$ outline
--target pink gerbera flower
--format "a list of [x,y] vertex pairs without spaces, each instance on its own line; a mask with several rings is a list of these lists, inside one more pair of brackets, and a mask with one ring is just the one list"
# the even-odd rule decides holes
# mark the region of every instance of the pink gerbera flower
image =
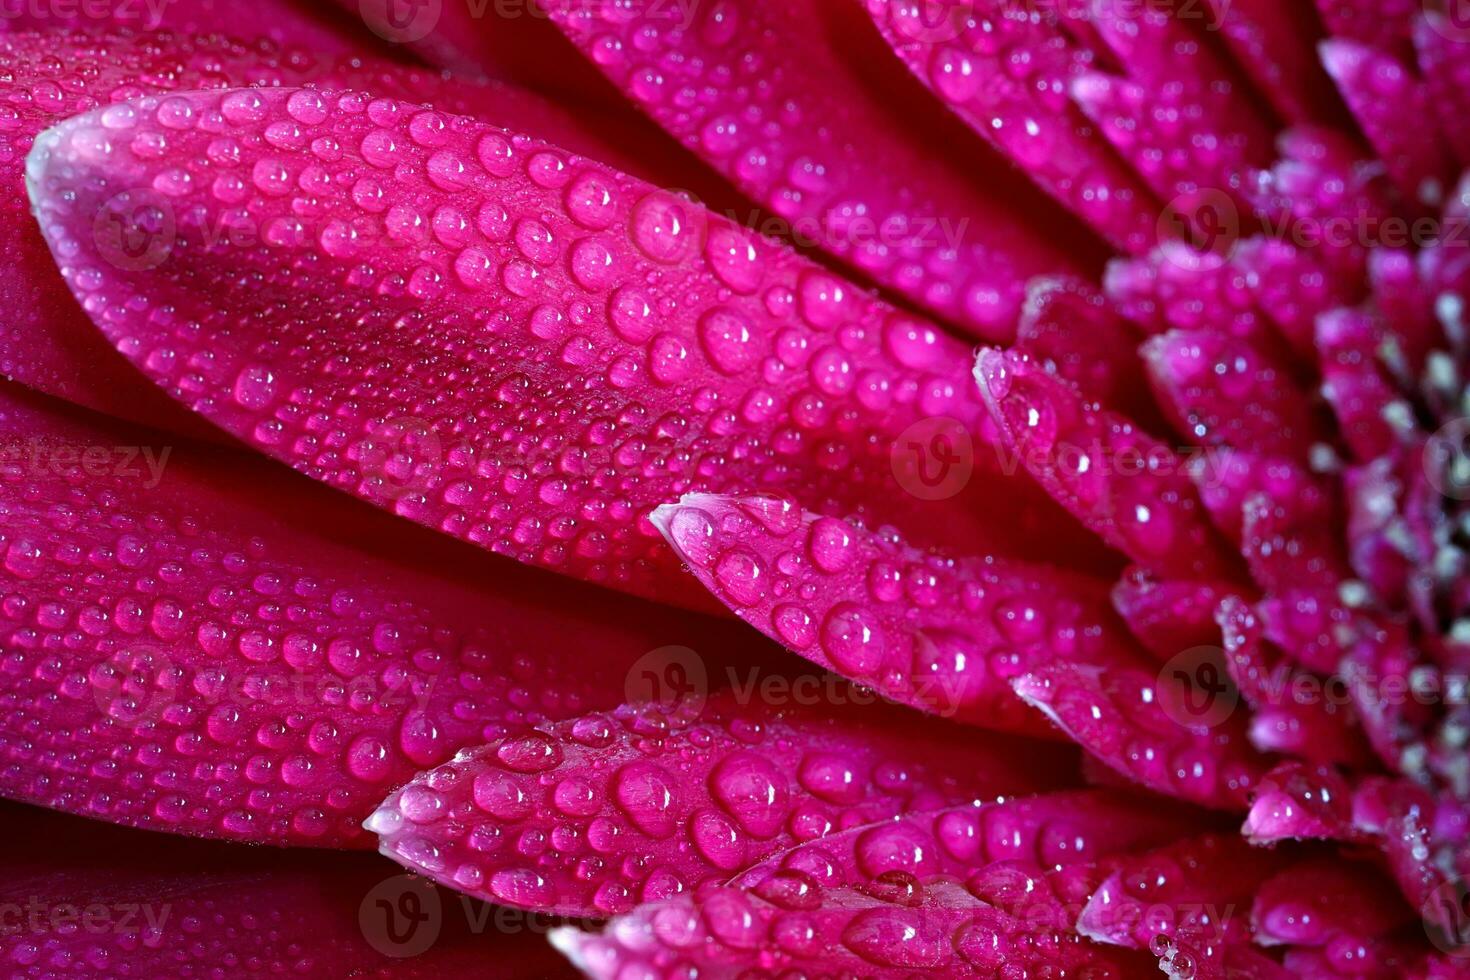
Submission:
[[[1470,381],[1470,142],[1456,123],[1470,96],[1470,18],[1455,0],[826,0],[486,0],[265,0],[247,11],[212,1],[42,3],[0,13],[0,249],[0,368],[0,795],[75,815],[7,807],[0,822],[41,842],[0,885],[0,957],[13,975],[542,976],[569,963],[592,977],[1470,977]],[[389,857],[250,850],[239,845],[379,851]]]

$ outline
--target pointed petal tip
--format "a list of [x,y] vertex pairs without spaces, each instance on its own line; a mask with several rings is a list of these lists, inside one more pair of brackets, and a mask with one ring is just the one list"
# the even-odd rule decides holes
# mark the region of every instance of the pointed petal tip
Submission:
[[572,926],[560,926],[551,929],[547,934],[548,942],[571,963],[574,968],[589,976],[594,975],[584,954],[592,935]]
[[1133,945],[1127,927],[1114,912],[1116,905],[1116,897],[1122,890],[1121,875],[1113,875],[1097,887],[1082,909],[1074,926],[1079,935],[1099,944],[1128,947]]

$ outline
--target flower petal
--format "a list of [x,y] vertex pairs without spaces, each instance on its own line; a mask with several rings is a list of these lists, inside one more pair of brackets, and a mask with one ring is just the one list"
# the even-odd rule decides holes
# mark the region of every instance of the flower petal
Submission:
[[[602,918],[679,894],[825,833],[921,810],[1035,790],[1062,783],[1076,763],[1059,747],[1017,739],[958,737],[960,731],[875,706],[873,696],[836,681],[811,675],[784,678],[752,671],[746,684],[704,702],[698,697],[668,713],[658,705],[621,708],[612,715],[592,715],[466,752],[394,793],[367,824],[382,836],[382,852],[410,868],[486,900],[565,915]],[[797,705],[813,697],[830,708],[771,706],[773,696]]]
[[726,888],[708,888],[616,918],[600,937],[570,930],[553,933],[552,940],[593,977],[609,977],[636,966],[667,971],[698,966],[702,975],[734,976],[742,966],[759,966],[773,973],[785,968],[884,975],[888,972],[939,971],[948,976],[999,976],[1017,968],[1114,977],[1132,963],[1081,941],[1071,933],[1068,909],[1092,883],[1091,862],[1118,851],[1148,845],[1178,832],[1189,818],[1114,794],[1094,791],[1039,797],[918,814],[849,831],[797,847],[739,875]]
[[[894,60],[859,4],[795,0],[779,4],[712,3],[687,12],[676,4],[598,2],[554,9],[551,16],[575,43],[643,110],[751,197],[790,225],[797,238],[812,242],[920,306],[983,337],[1010,339],[1028,281],[1033,275],[1081,271],[1077,234],[1062,231],[1071,221],[955,120]],[[950,157],[955,146],[971,149],[963,165]]]
[[1006,443],[1043,487],[1103,539],[1149,570],[1186,578],[1234,578],[1234,562],[1207,522],[1183,463],[1165,445],[1136,429],[1128,420],[1095,408],[1064,382],[1020,355],[991,350],[981,352],[974,375]]
[[1009,682],[1022,673],[1056,662],[1127,663],[1134,657],[1129,641],[1108,614],[1106,590],[1100,582],[1047,566],[1031,566],[991,559],[950,559],[914,548],[891,533],[869,531],[839,518],[823,518],[772,497],[741,498],[694,494],[654,512],[653,520],[698,580],[736,614],[811,662],[873,688],[882,696],[943,717],[1002,730],[1046,730],[1013,696]]
[[927,3],[910,0],[873,0],[866,7],[885,38],[916,77],[973,129],[1115,246],[1126,252],[1140,252],[1154,242],[1159,204],[1152,193],[1095,132],[1081,113],[1062,96],[1070,80],[1089,68],[1093,53],[1070,39],[1060,24],[1000,1]]
[[0,896],[9,920],[0,938],[0,962],[12,978],[76,976],[263,976],[297,974],[338,977],[419,978],[449,975],[500,980],[541,980],[554,974],[557,959],[538,934],[500,935],[493,944],[480,935],[490,911],[458,901],[370,856],[262,850],[151,835],[8,803],[0,807],[0,830],[10,840],[32,845],[8,850],[0,883]]
[[1436,126],[1426,123],[1437,118],[1431,107],[1427,88],[1406,63],[1367,44],[1335,38],[1321,43],[1322,60],[1412,211],[1435,210],[1444,202],[1453,175],[1453,165]]
[[656,616],[641,603],[565,582],[556,585],[336,497],[257,459],[86,418],[11,385],[0,391],[0,507],[3,511],[0,629],[8,663],[0,689],[0,790],[8,796],[120,823],[186,834],[317,846],[364,846],[371,842],[359,825],[389,788],[465,746],[549,718],[568,717],[623,701],[627,669],[647,650],[695,641],[712,656],[733,637],[716,623],[672,612]]
[[0,20],[0,34],[41,31],[56,39],[67,31],[106,34],[170,31],[176,36],[170,40],[190,45],[189,37],[207,35],[232,38],[253,47],[255,39],[270,40],[273,52],[285,63],[312,61],[323,56],[383,55],[385,49],[348,17],[338,15],[319,4],[293,2],[289,0],[256,0],[249,18],[242,18],[238,6],[228,0],[142,0],[136,3],[19,3],[7,8]]
[[[0,206],[0,296],[9,315],[0,336],[0,372],[32,388],[113,415],[203,438],[215,432],[144,381],[102,338],[68,292],[23,197],[23,161],[37,134],[47,127],[86,110],[152,93],[251,85],[290,86],[324,82],[370,84],[387,93],[408,98],[430,98],[453,110],[482,115],[510,127],[529,127],[576,150],[642,168],[652,179],[667,180],[678,170],[667,158],[647,153],[637,165],[617,148],[627,136],[612,124],[595,131],[542,98],[508,86],[469,86],[446,82],[430,72],[376,62],[328,57],[319,50],[284,52],[268,42],[245,44],[214,37],[198,38],[169,35],[112,36],[0,33],[0,52],[8,71],[0,83],[0,183],[11,191]],[[107,234],[101,224],[92,233]]]
[[[964,346],[775,245],[633,178],[521,136],[402,103],[337,92],[274,90],[155,99],[71,120],[41,139],[31,157],[30,184],[42,226],[69,282],[103,331],[144,373],[221,427],[305,473],[431,527],[534,564],[660,599],[707,604],[644,518],[650,507],[692,489],[786,490],[829,510],[897,521],[923,541],[1076,552],[1054,517],[1031,515],[1057,531],[1045,539],[1029,535],[1020,515],[1045,499],[1022,482],[961,481],[933,500],[903,490],[891,458],[898,438],[918,422],[980,437],[984,410],[962,370]],[[139,257],[120,256],[92,231],[104,216],[144,246]],[[960,461],[959,478],[999,463],[973,450]],[[160,139],[173,149],[160,159],[142,149]]]
[[1252,928],[1259,945],[1323,946],[1340,938],[1361,941],[1380,936],[1411,920],[1414,912],[1393,896],[1394,883],[1372,866],[1323,859],[1298,864],[1264,882],[1255,890],[1251,912]]
[[1101,762],[1149,789],[1198,804],[1223,809],[1241,808],[1266,769],[1265,760],[1252,749],[1244,735],[1241,717],[1230,714],[1229,693],[1203,692],[1207,700],[1198,725],[1185,726],[1192,717],[1187,698],[1199,698],[1201,693],[1174,683],[1174,671],[1157,678],[1140,670],[1114,670],[1061,663],[1026,675],[1013,682],[1019,696],[1042,712]]

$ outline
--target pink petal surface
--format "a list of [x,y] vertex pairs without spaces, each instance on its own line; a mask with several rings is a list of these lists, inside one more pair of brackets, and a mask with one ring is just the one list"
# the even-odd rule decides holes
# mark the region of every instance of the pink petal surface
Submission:
[[1139,252],[1154,243],[1159,202],[1068,99],[1066,86],[1094,63],[1093,52],[1069,38],[1061,25],[1000,0],[978,4],[964,0],[928,3],[905,0],[867,0],[868,11],[884,36],[912,72],[950,109],[1074,213],[1084,217],[1097,232],[1122,251]]
[[[1069,752],[1047,744],[969,734],[873,704],[872,695],[838,684],[809,675],[773,689],[755,684],[771,680],[752,671],[747,686],[668,711],[656,705],[628,707],[571,721],[469,751],[395,792],[368,822],[387,856],[458,889],[495,902],[598,919],[627,911],[640,902],[664,900],[818,836],[906,813],[1063,785],[1076,765]],[[770,689],[792,705],[773,704]]]
[[1435,209],[1444,201],[1454,169],[1436,126],[1424,124],[1435,117],[1428,100],[1428,90],[1407,64],[1369,45],[1346,40],[1329,40],[1321,45],[1321,58],[1413,213],[1424,208]]
[[1012,696],[1011,680],[1038,667],[1061,662],[1122,664],[1134,658],[1129,639],[1110,616],[1103,583],[1051,567],[984,559],[951,559],[912,547],[892,532],[867,530],[840,518],[822,518],[775,497],[742,498],[695,494],[654,511],[653,520],[698,580],[741,618],[812,662],[870,687],[888,698],[933,714],[984,727],[1028,731],[1045,727]]
[[1147,845],[1179,832],[1184,816],[1101,791],[1037,797],[915,815],[852,830],[797,847],[735,877],[728,888],[709,888],[614,919],[601,936],[561,929],[552,939],[592,977],[612,977],[621,970],[652,969],[662,974],[698,966],[701,975],[734,976],[743,968],[808,970],[822,974],[1008,976],[1007,970],[1080,972],[1091,977],[1130,976],[1138,964],[1126,955],[1121,958],[1070,936],[1069,906],[1084,896],[1093,876],[1089,864],[1116,852]]
[[[1073,254],[1083,250],[1064,216],[938,105],[892,56],[859,4],[799,0],[778,4],[714,3],[686,9],[644,0],[627,3],[598,1],[553,10],[557,24],[637,105],[750,196],[790,224],[794,232],[940,317],[982,336],[1009,339],[1031,275],[1080,271]],[[1059,247],[1058,238],[1071,236],[1070,249]]]
[[1109,877],[1096,888],[1077,921],[1078,932],[1095,940],[1145,950],[1156,942],[1155,937],[1206,936],[1213,943],[1237,942],[1250,939],[1248,904],[1257,887],[1291,862],[1286,856],[1263,848],[1254,848],[1237,836],[1210,835],[1177,841],[1152,852],[1124,857]]
[[626,672],[645,652],[673,643],[695,643],[715,657],[722,634],[719,624],[673,613],[654,618],[643,604],[564,582],[554,589],[528,570],[509,566],[332,495],[260,460],[81,417],[11,386],[3,390],[0,430],[3,434],[3,603],[0,609],[7,681],[0,702],[0,788],[5,795],[120,823],[189,834],[312,846],[365,846],[372,841],[359,824],[391,788],[464,747],[540,721],[614,705],[624,698]]
[[1307,4],[1286,4],[1273,0],[1209,0],[1209,6],[1232,53],[1285,122],[1296,124],[1341,115],[1341,106],[1328,78],[1320,67],[1313,44],[1321,32]]
[[1168,447],[1134,427],[1128,420],[1097,408],[1065,382],[1021,355],[986,349],[975,366],[975,377],[1005,443],[1045,489],[1107,542],[1147,569],[1185,578],[1232,578],[1234,561],[1209,526],[1183,464]]
[[1093,977],[1102,980],[1147,976],[1145,962],[1139,955],[1079,942],[1074,935],[1014,918],[973,895],[958,882],[941,881],[916,891],[902,905],[855,890],[836,889],[826,895],[830,903],[808,911],[781,896],[776,903],[734,888],[713,889],[700,896],[646,906],[613,922],[600,937],[567,929],[554,930],[549,937],[586,976],[600,980],[631,976],[692,976],[730,980],[742,977],[780,975],[781,971],[816,977],[971,977],[1003,979],[1018,969],[1026,974]]
[[639,160],[617,148],[630,142],[624,124],[613,118],[591,126],[543,99],[514,87],[454,85],[428,72],[371,61],[324,56],[319,50],[284,52],[265,41],[249,43],[168,35],[100,35],[0,34],[0,53],[7,63],[7,75],[0,82],[0,182],[12,190],[0,207],[0,256],[0,300],[9,312],[0,340],[0,372],[28,386],[104,412],[197,436],[214,431],[165,397],[113,351],[71,297],[23,199],[23,161],[38,133],[68,116],[149,93],[251,85],[280,86],[330,81],[371,84],[389,93],[412,99],[431,98],[450,109],[482,115],[508,126],[527,128],[576,150],[636,168],[654,180],[671,180],[683,170],[667,153],[644,153]]
[[[1099,760],[1137,784],[1163,794],[1207,806],[1228,809],[1241,809],[1266,769],[1265,760],[1246,742],[1242,716],[1233,714],[1229,691],[1198,691],[1177,680],[1172,669],[1158,677],[1140,670],[1115,670],[1061,663],[1023,676],[1013,682],[1019,696],[1044,714]],[[1205,698],[1196,724],[1190,706],[1201,697]]]
[[1384,934],[1409,921],[1414,913],[1394,895],[1394,883],[1370,866],[1323,859],[1307,864],[1297,865],[1265,881],[1255,891],[1251,913],[1252,927],[1259,945],[1323,946],[1340,938],[1367,939]]
[[[157,99],[68,121],[37,143],[28,177],[40,221],[67,280],[102,330],[144,373],[212,422],[315,478],[487,549],[593,581],[672,601],[705,602],[645,519],[648,508],[691,490],[798,490],[817,508],[899,521],[920,541],[1075,552],[1056,519],[1031,513],[1040,495],[979,477],[939,501],[902,490],[893,443],[916,423],[947,425],[979,441],[983,408],[963,372],[963,346],[776,246],[663,192],[554,147],[405,103],[339,92],[270,90]],[[141,256],[122,260],[93,231],[102,213],[148,244]],[[977,450],[962,462],[992,474],[999,463]],[[143,149],[160,139],[174,149],[161,159]]]
[[449,975],[504,980],[534,980],[563,975],[554,952],[535,933],[497,934],[494,913],[399,873],[390,865],[364,855],[291,854],[192,842],[117,828],[8,803],[0,806],[0,828],[17,847],[5,860],[0,896],[8,920],[0,936],[0,967],[12,978],[99,977],[262,977],[298,974],[324,978],[411,978]]
[[62,31],[113,34],[124,31],[135,33],[169,31],[180,41],[191,35],[223,35],[243,41],[269,40],[272,53],[286,61],[310,61],[325,55],[385,54],[387,49],[363,29],[360,21],[330,9],[324,4],[292,2],[288,0],[253,0],[249,18],[241,16],[241,8],[230,0],[108,0],[104,2],[26,2],[11,4],[0,17],[0,33],[46,31],[54,38]]

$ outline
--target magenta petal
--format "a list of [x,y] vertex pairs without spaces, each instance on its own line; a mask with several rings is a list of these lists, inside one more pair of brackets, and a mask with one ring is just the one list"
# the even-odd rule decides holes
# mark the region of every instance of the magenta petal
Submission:
[[665,903],[645,906],[613,921],[600,937],[568,930],[553,933],[553,940],[593,977],[626,976],[639,967],[666,974],[698,965],[701,976],[735,976],[743,966],[774,972],[789,968],[839,975],[885,976],[932,970],[947,976],[1001,977],[1018,967],[1041,975],[1130,976],[1134,962],[1080,941],[1070,930],[1074,908],[1096,882],[1092,863],[1120,851],[1154,845],[1180,832],[1192,819],[1181,812],[1106,792],[1094,791],[1044,796],[914,815],[851,830],[792,849],[736,876],[726,888],[705,888]]
[[1434,121],[1438,115],[1431,107],[1428,90],[1410,67],[1393,56],[1362,43],[1336,39],[1322,42],[1321,58],[1412,211],[1437,209],[1445,199],[1454,169]]
[[1230,713],[1229,693],[1208,693],[1213,702],[1200,715],[1200,723],[1185,727],[1193,718],[1188,699],[1200,693],[1176,684],[1170,671],[1159,678],[1137,669],[1105,669],[1062,663],[1024,676],[1013,682],[1019,696],[1042,712],[1092,755],[1119,773],[1156,792],[1210,807],[1240,809],[1266,769],[1265,760],[1252,749],[1244,735],[1242,717]]
[[[105,334],[154,381],[220,426],[309,475],[429,526],[530,563],[661,599],[705,603],[644,516],[652,506],[691,490],[794,490],[822,508],[898,521],[920,539],[983,546],[1000,534],[1028,542],[1024,529],[957,496],[929,503],[897,486],[892,445],[915,422],[951,427],[968,445],[985,413],[964,372],[964,346],[772,243],[609,168],[502,130],[395,101],[338,92],[272,90],[156,99],[70,121],[47,136],[32,154],[30,183],[44,230],[69,282]],[[139,261],[114,262],[92,232],[100,212],[159,250]],[[1002,507],[1023,508],[1025,497],[976,478]],[[972,451],[964,462],[995,471],[995,463]],[[144,149],[158,139],[173,149],[160,159]],[[147,235],[154,218],[174,234]]]
[[468,745],[538,722],[611,706],[624,699],[626,671],[649,649],[695,641],[711,654],[730,637],[716,624],[566,582],[553,589],[534,573],[495,561],[333,495],[250,456],[161,440],[157,433],[84,420],[11,385],[1,392],[4,604],[0,614],[7,659],[0,730],[0,789],[5,795],[119,823],[194,835],[299,845],[364,846],[371,842],[359,824],[392,787]]
[[0,896],[8,920],[0,935],[0,968],[10,978],[109,977],[256,977],[297,975],[319,977],[428,978],[448,976],[494,980],[542,980],[557,975],[557,956],[537,934],[479,936],[494,919],[492,911],[443,892],[371,856],[277,851],[198,842],[115,828],[15,804],[0,805],[0,830],[13,845],[5,857]]
[[387,48],[364,30],[361,21],[326,8],[324,4],[274,0],[253,0],[248,17],[243,17],[240,6],[231,0],[140,0],[136,2],[66,3],[24,2],[8,5],[0,17],[0,38],[10,32],[46,31],[53,41],[67,31],[114,34],[171,31],[170,48],[179,43],[187,47],[191,36],[213,35],[232,38],[252,46],[255,39],[270,40],[273,53],[286,63],[303,63],[327,56],[384,55]]
[[[1060,785],[1075,767],[1069,753],[1048,745],[992,736],[986,739],[872,704],[873,696],[829,678],[806,674],[792,681],[754,671],[731,691],[670,714],[650,705],[593,715],[469,751],[395,792],[368,822],[388,857],[456,888],[495,902],[568,915],[601,918],[625,912],[638,903],[666,899],[823,834],[908,813]],[[770,706],[771,691],[791,704],[817,696],[828,709]]]
[[1211,835],[1178,841],[1152,852],[1120,858],[1118,868],[1096,889],[1078,919],[1077,928],[1081,934],[1098,941],[1144,950],[1156,943],[1155,937],[1204,936],[1214,944],[1249,941],[1250,929],[1241,905],[1249,902],[1258,887],[1287,864],[1289,859],[1271,850],[1253,847],[1236,836]]
[[1255,891],[1251,914],[1252,926],[1257,942],[1262,945],[1323,946],[1336,939],[1348,938],[1361,940],[1379,936],[1412,919],[1413,912],[1395,895],[1395,884],[1369,865],[1347,863],[1340,860],[1319,860],[1296,865],[1261,884]]
[[1012,160],[1033,179],[1118,248],[1139,253],[1154,242],[1158,201],[1064,96],[1069,81],[1089,68],[1093,54],[1073,42],[1058,23],[1011,7],[1003,0],[943,6],[900,0],[874,0],[866,6],[885,38],[916,76],[976,132]]
[[1289,123],[1297,124],[1332,116],[1341,111],[1330,81],[1322,71],[1312,44],[1321,32],[1307,3],[1283,3],[1278,0],[1210,0],[1210,5],[1230,50],[1281,117]]
[[[806,909],[808,889],[800,879],[775,885],[773,899],[727,887],[640,908],[612,922],[601,936],[566,928],[551,931],[550,940],[586,975],[597,980],[632,977],[696,977],[718,980],[779,975],[892,978],[918,976],[1003,978],[1016,969],[1026,976],[1084,976],[1107,980],[1144,976],[1145,967],[1136,954],[1094,946],[1063,929],[1046,928],[1056,918],[1045,905],[1041,923],[997,909],[954,881],[942,879],[915,889],[898,902],[881,890],[877,896],[843,887],[813,897],[831,904]],[[1010,877],[1020,885],[1021,873]]]
[[874,532],[842,519],[818,517],[778,498],[690,495],[655,512],[653,519],[699,582],[743,619],[812,662],[875,689],[882,696],[937,715],[987,727],[1010,730],[1035,730],[1038,722],[1011,694],[1011,679],[1042,666],[1056,662],[1127,663],[1134,657],[1130,642],[1108,614],[1106,588],[1099,582],[1054,568],[988,559],[950,559],[909,546],[891,531]]
[[[0,84],[0,179],[12,192],[0,207],[0,240],[6,262],[0,268],[0,298],[9,314],[0,337],[0,373],[33,388],[106,413],[201,437],[216,432],[151,386],[108,345],[70,295],[24,201],[22,162],[38,133],[65,118],[93,108],[151,93],[252,85],[277,86],[325,82],[370,84],[403,97],[426,98],[467,113],[479,113],[505,126],[528,126],[581,152],[623,159],[613,147],[624,140],[616,126],[607,126],[606,140],[545,100],[511,87],[454,85],[429,72],[375,62],[325,57],[318,50],[285,52],[265,41],[253,44],[169,35],[109,36],[38,34],[0,34],[0,53],[8,72]],[[656,179],[669,179],[669,167],[662,158],[645,159]],[[87,237],[107,231],[100,223]]]
[[1068,384],[1022,356],[988,349],[982,352],[975,367],[975,377],[1005,441],[1026,468],[1051,495],[1112,546],[1151,571],[1187,578],[1234,577],[1234,561],[1207,522],[1183,462],[1166,445],[1136,429],[1128,420],[1094,407]]
[[1222,447],[1305,460],[1312,446],[1326,437],[1314,414],[1314,404],[1296,386],[1288,366],[1257,345],[1210,331],[1169,331],[1150,340],[1141,350],[1157,394],[1176,429],[1192,443],[1209,447]]
[[640,1],[632,4],[601,3],[558,6],[552,16],[574,42],[641,108],[785,224],[798,240],[814,243],[920,306],[983,337],[1010,339],[1029,277],[1078,270],[1075,235],[1049,202],[945,112],[892,56],[859,4],[796,0],[776,4],[714,3],[692,8]]

